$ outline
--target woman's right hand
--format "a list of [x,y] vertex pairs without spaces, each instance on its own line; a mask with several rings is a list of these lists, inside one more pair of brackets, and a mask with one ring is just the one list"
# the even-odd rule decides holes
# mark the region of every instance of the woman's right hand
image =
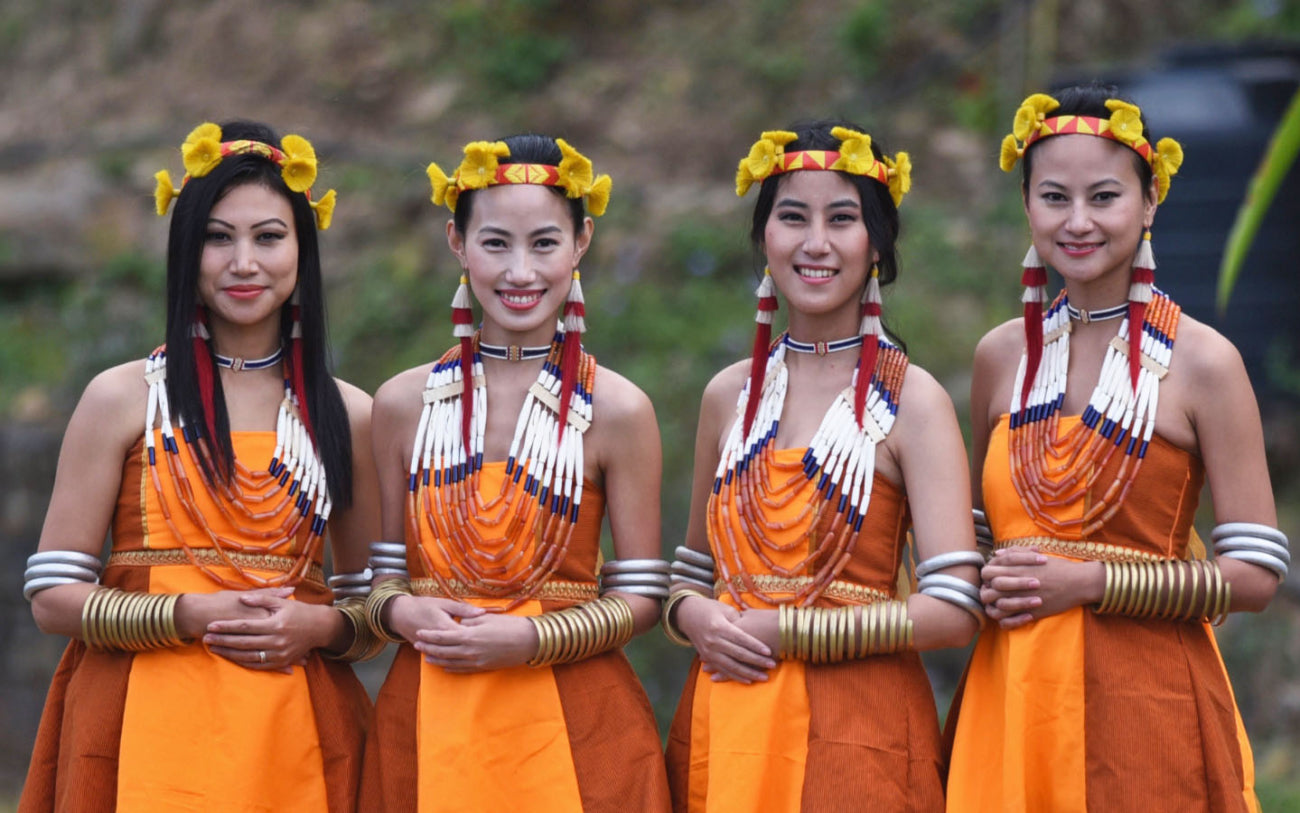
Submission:
[[453,629],[459,624],[458,619],[478,617],[486,612],[483,608],[448,599],[422,596],[398,596],[389,602],[389,615],[386,623],[392,631],[407,641],[417,641],[421,631]]
[[249,606],[241,601],[241,597],[256,593],[267,593],[282,598],[292,595],[293,588],[262,588],[254,591],[226,590],[209,593],[186,593],[181,595],[175,607],[175,620],[178,632],[183,639],[193,641],[202,639],[210,623],[217,621],[264,618],[270,614],[266,608]]
[[746,684],[767,680],[767,672],[776,666],[771,649],[758,639],[741,629],[737,623],[741,616],[738,610],[717,600],[701,596],[693,596],[679,602],[675,610],[676,625],[689,639],[697,651],[706,671],[710,673],[713,681],[734,680]]

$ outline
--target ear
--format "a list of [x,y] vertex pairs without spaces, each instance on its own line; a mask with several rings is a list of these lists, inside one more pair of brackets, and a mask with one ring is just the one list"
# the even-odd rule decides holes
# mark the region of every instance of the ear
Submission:
[[1158,206],[1158,184],[1157,179],[1153,176],[1150,186],[1147,190],[1144,203],[1143,222],[1144,228],[1149,230],[1152,226]]
[[464,237],[456,230],[454,219],[449,219],[446,224],[446,235],[448,244],[450,249],[460,262],[463,271],[467,268],[468,264],[465,249]]
[[589,247],[594,231],[594,220],[589,216],[584,218],[582,229],[578,233],[575,240],[575,267],[585,254]]

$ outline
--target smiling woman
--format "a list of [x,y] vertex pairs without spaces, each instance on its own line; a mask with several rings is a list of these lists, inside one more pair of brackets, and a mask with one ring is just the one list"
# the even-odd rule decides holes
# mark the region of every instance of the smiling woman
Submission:
[[[463,270],[451,312],[457,344],[432,363],[401,373],[380,387],[375,399],[376,456],[381,486],[384,542],[377,543],[376,583],[367,608],[376,633],[401,645],[378,699],[367,751],[362,798],[375,810],[665,811],[669,803],[654,714],[620,647],[654,624],[668,584],[668,564],[659,559],[660,440],[652,406],[637,386],[595,362],[580,346],[586,318],[577,268],[594,234],[592,218],[604,212],[611,181],[593,175],[591,163],[562,139],[530,135],[470,144],[452,177],[430,164],[434,203],[453,209],[446,240]],[[600,529],[607,508],[616,559],[600,564]],[[482,308],[481,328],[474,329],[471,292]]]
[[[157,175],[160,216],[175,202],[168,245],[167,343],[145,359],[104,371],[89,384],[69,423],[38,551],[29,560],[25,592],[41,629],[73,638],[53,680],[19,810],[262,809],[341,812],[354,809],[367,696],[345,662],[378,652],[362,611],[360,576],[344,576],[336,608],[321,571],[326,533],[337,569],[364,571],[366,542],[378,533],[377,498],[370,461],[368,396],[328,374],[317,231],[328,225],[334,193],[310,199],[317,163],[310,145],[298,135],[279,139],[263,124],[234,122],[196,127],[181,150],[188,175],[177,190],[164,170]],[[98,557],[107,531],[112,539],[106,567]]]
[[[897,811],[941,811],[944,805],[938,723],[931,688],[916,650],[965,645],[981,621],[973,533],[960,531],[969,507],[964,450],[951,402],[935,380],[913,364],[882,326],[880,287],[897,275],[898,205],[911,184],[907,153],[888,157],[855,124],[818,122],[764,133],[738,168],[737,192],[761,182],[750,235],[766,258],[753,357],[722,370],[707,387],[701,407],[687,545],[678,548],[673,591],[662,616],[669,637],[698,650],[669,735],[667,758],[675,809],[689,813],[738,813],[757,810],[829,811],[862,808]],[[921,561],[916,593],[900,597],[898,587],[909,523]],[[772,342],[770,327],[779,292],[788,306],[788,329]]]

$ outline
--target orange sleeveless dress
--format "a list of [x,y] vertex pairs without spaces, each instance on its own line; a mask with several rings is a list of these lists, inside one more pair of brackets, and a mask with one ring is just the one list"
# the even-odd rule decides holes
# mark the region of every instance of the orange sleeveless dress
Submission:
[[[917,653],[911,652],[817,666],[794,660],[779,661],[766,682],[747,685],[731,682],[716,683],[701,674],[698,658],[693,664],[669,734],[667,757],[674,810],[683,813],[751,813],[755,811],[937,811],[943,809],[939,729],[931,686]],[[815,604],[828,607],[893,599],[910,519],[906,498],[898,487],[878,475],[873,479],[869,510],[848,564]],[[791,596],[794,584],[785,584],[744,544],[739,551],[760,589],[773,594]],[[779,510],[764,506],[770,523],[795,519],[815,494],[815,483],[810,481],[803,492]],[[792,542],[807,533],[811,515],[772,533],[774,543]],[[775,450],[775,467],[799,467],[806,449]],[[794,548],[781,554],[768,550],[777,566],[797,563],[807,552]],[[738,538],[743,532],[733,508],[727,519]],[[716,559],[720,542],[710,528],[710,544]],[[735,605],[725,588],[718,593],[719,600]],[[748,606],[766,607],[744,591]],[[770,469],[765,474],[771,484],[776,479]]]
[[[201,643],[138,653],[94,651],[74,639],[64,653],[49,692],[19,810],[28,813],[51,811],[217,810],[226,811],[353,811],[359,783],[363,730],[370,702],[349,666],[314,654],[288,674],[252,671],[208,652]],[[125,459],[111,534],[111,554],[101,582],[129,591],[161,593],[209,593],[222,588],[187,560],[166,523],[165,510],[192,548],[209,547],[207,534],[186,515],[167,475],[158,477],[168,497],[164,507],[151,480],[143,435]],[[196,492],[195,505],[211,530],[249,545],[265,545],[268,541],[243,538],[200,484],[201,477],[178,435],[179,457]],[[270,461],[275,442],[274,432],[231,432],[238,461]],[[328,605],[332,600],[317,563],[295,590],[294,600]],[[244,567],[262,578],[276,576],[287,556],[255,558]],[[228,579],[238,578],[232,567],[214,566],[215,572]],[[305,541],[309,523],[304,523],[294,549]],[[244,519],[245,527],[260,527],[257,520]]]
[[[542,667],[520,666],[472,674],[453,674],[424,661],[413,646],[402,644],[378,697],[368,742],[360,805],[361,811],[527,811],[539,813],[566,811],[667,811],[668,797],[658,733],[650,703],[622,650],[613,650],[576,663]],[[585,483],[580,512],[564,561],[534,597],[509,612],[524,617],[596,598],[600,532],[604,511],[604,494]],[[441,594],[417,550],[422,538],[431,561],[448,584],[455,581],[444,550],[437,547],[427,516],[420,512],[421,538],[408,531],[408,558],[413,590],[418,596]],[[505,463],[486,463],[480,472],[480,492],[485,496],[500,493]],[[480,606],[503,606],[507,600],[478,597],[468,585],[455,598]],[[533,500],[520,500],[528,514],[519,525],[521,533],[532,534]],[[531,545],[526,545],[521,565],[533,559]],[[427,488],[421,485],[416,504],[423,504]]]
[[[948,721],[952,749],[947,796],[949,811],[1110,811],[1114,810],[1257,811],[1251,753],[1212,631],[1209,624],[1133,619],[1077,607],[1009,632],[989,623],[981,633]],[[1048,538],[1023,508],[1009,477],[1007,415],[1003,415],[990,437],[983,475],[985,510],[997,545],[1037,544],[1043,553],[1078,560],[1187,559],[1192,522],[1204,478],[1200,459],[1155,435],[1129,497],[1093,538]],[[1085,511],[1085,500],[1057,509],[1060,519]],[[1059,432],[1066,433],[1079,419],[1062,417]],[[1119,466],[1119,454],[1108,465]]]

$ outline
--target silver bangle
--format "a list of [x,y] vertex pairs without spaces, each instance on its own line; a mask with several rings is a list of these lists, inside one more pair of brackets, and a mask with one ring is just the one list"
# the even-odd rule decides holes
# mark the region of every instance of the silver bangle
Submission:
[[944,601],[957,606],[971,614],[982,624],[985,618],[984,607],[977,599],[973,599],[965,593],[939,585],[932,585],[920,591],[922,595]]
[[370,555],[391,556],[405,556],[406,552],[406,543],[400,542],[372,541],[369,545],[369,551]]
[[714,581],[715,571],[711,568],[702,568],[679,560],[673,562],[671,566],[671,573],[675,576],[681,576],[709,582]]
[[56,586],[79,583],[98,584],[103,565],[98,557],[79,551],[40,551],[28,557],[24,578],[23,597],[29,602],[37,592]]
[[677,561],[693,565],[711,571],[714,569],[714,560],[712,556],[706,553],[700,552],[683,545],[680,545],[675,548],[674,557]]
[[52,564],[59,564],[76,565],[90,569],[98,573],[102,572],[104,565],[98,556],[79,551],[67,550],[52,550],[48,551],[39,551],[29,556],[26,563],[28,568],[39,565]]
[[698,591],[706,591],[710,597],[714,594],[714,581],[706,581],[677,574],[674,574],[670,582],[670,589],[675,592],[679,588],[691,589]]
[[602,596],[606,594],[607,590],[611,592],[619,592],[640,595],[661,600],[666,599],[669,593],[669,589],[667,584],[657,585],[644,585],[629,584],[625,585],[612,585],[607,588],[602,588],[601,593]]
[[978,569],[984,565],[984,558],[977,551],[951,551],[933,556],[921,562],[916,566],[915,575],[920,579],[938,571],[957,566],[964,565],[972,566]]
[[636,573],[656,573],[669,574],[670,566],[667,561],[660,559],[646,559],[618,559],[606,561],[602,566],[600,572],[602,576],[609,574]]
[[1280,559],[1270,554],[1254,550],[1232,550],[1221,554],[1215,553],[1221,558],[1229,558],[1250,563],[1268,569],[1276,575],[1280,581],[1285,579],[1289,571],[1288,565]]
[[1289,549],[1285,546],[1259,537],[1239,536],[1227,536],[1214,541],[1214,548],[1216,555],[1223,551],[1253,550],[1271,555],[1289,564],[1291,560]]
[[1274,542],[1285,547],[1290,546],[1287,537],[1279,530],[1263,524],[1244,522],[1233,522],[1216,525],[1211,532],[1211,539],[1216,542],[1223,537],[1234,536],[1250,536]]
[[369,594],[373,572],[368,568],[360,572],[339,573],[329,577],[326,582],[332,592],[335,604],[349,597],[358,597],[363,598]]

